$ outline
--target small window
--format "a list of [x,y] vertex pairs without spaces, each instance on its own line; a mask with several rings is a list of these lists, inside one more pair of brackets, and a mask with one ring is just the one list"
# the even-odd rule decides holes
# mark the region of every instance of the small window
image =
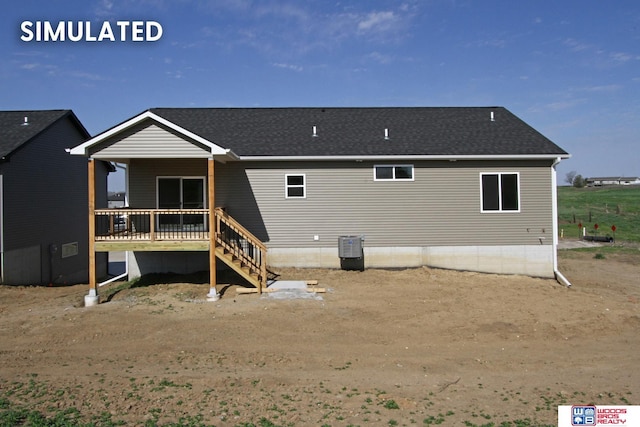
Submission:
[[413,165],[375,165],[374,168],[374,180],[377,181],[414,181],[413,170]]
[[285,198],[306,198],[306,179],[304,174],[291,175],[287,174],[285,177]]
[[520,208],[519,205],[519,173],[488,173],[486,174],[481,174],[481,180],[482,212],[518,212]]

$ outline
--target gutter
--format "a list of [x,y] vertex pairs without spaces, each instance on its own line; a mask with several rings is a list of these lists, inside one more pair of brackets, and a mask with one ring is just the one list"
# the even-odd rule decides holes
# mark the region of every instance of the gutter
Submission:
[[558,269],[558,262],[557,258],[558,246],[558,233],[559,229],[558,222],[557,193],[557,175],[556,166],[560,163],[562,159],[561,157],[557,157],[554,161],[551,168],[552,176],[552,208],[553,230],[553,268],[556,281],[569,289],[572,285]]
[[350,161],[381,160],[449,160],[447,161],[467,160],[554,160],[553,168],[562,159],[568,159],[571,155],[564,155],[560,156],[556,155],[343,155],[295,156],[254,156],[250,155],[246,156],[241,155],[238,160],[247,161],[325,161],[329,160]]

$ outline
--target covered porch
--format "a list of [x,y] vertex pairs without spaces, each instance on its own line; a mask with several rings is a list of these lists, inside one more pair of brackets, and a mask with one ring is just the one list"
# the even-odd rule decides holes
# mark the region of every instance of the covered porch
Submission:
[[[218,300],[215,260],[219,259],[261,292],[267,283],[266,246],[249,231],[216,205],[215,182],[216,166],[239,159],[230,150],[223,148],[147,111],[70,150],[71,154],[88,156],[89,274],[89,292],[85,299],[85,306],[96,305],[99,301],[99,285],[96,273],[96,252],[126,251],[135,255],[143,252],[147,261],[164,252],[182,253],[189,260],[197,258],[200,271],[206,267],[201,262],[208,258],[209,284],[208,300]],[[126,180],[128,204],[125,208],[96,209],[95,164],[98,159],[127,165]],[[208,257],[192,257],[187,252],[208,252]],[[159,267],[154,261],[145,265],[150,268]]]

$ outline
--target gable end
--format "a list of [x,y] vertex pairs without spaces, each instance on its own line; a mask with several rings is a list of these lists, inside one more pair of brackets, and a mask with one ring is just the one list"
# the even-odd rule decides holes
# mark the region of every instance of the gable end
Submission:
[[205,158],[210,157],[210,149],[204,145],[152,120],[145,120],[144,122],[137,124],[122,132],[98,144],[89,148],[89,155],[94,158],[151,158]]

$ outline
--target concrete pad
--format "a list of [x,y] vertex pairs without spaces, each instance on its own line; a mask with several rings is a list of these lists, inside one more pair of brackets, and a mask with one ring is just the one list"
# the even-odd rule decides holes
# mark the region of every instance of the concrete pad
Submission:
[[267,287],[274,289],[306,289],[307,285],[306,281],[301,281],[281,280],[277,280]]
[[262,294],[261,298],[266,299],[286,300],[289,299],[301,299],[320,300],[324,299],[317,293],[307,291],[307,285],[306,281],[297,281],[279,280],[269,285],[269,289],[275,289],[275,292],[268,292]]

